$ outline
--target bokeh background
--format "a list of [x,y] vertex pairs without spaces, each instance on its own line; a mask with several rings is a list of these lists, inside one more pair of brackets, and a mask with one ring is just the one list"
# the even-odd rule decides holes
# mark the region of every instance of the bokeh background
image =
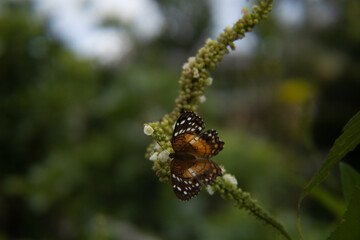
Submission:
[[[88,0],[36,0],[30,1],[2,0],[0,7],[0,239],[237,239],[281,239],[277,233],[215,195],[211,197],[204,189],[197,198],[185,203],[178,200],[173,193],[170,185],[160,183],[152,170],[152,162],[143,156],[151,139],[143,134],[143,123],[159,120],[164,114],[172,110],[178,91],[178,81],[183,63],[198,50],[209,37],[214,38],[226,27],[242,16],[241,9],[254,3],[240,0],[165,1],[161,0],[104,1]],[[198,108],[208,128],[216,128],[226,148],[214,159],[237,177],[240,187],[251,194],[263,207],[283,223],[292,236],[298,237],[296,230],[296,206],[302,187],[320,167],[329,149],[345,124],[360,108],[360,1],[280,0],[274,3],[273,12],[244,39],[237,42],[237,49],[226,57],[211,74],[215,82],[205,90],[207,101]],[[334,228],[343,212],[344,204],[338,170],[334,169],[328,180],[304,202],[302,220],[304,233],[307,239],[325,239]],[[346,157],[345,161],[358,168],[359,148]]]

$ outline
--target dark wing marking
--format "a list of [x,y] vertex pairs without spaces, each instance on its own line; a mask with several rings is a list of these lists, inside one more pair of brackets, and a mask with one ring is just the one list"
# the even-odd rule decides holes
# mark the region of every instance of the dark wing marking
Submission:
[[198,194],[201,188],[199,181],[190,174],[187,172],[186,167],[184,171],[184,162],[183,160],[179,160],[175,158],[175,159],[172,160],[171,165],[171,173],[172,185],[175,195],[180,199],[184,201],[190,199]]
[[218,134],[215,130],[211,129],[210,129],[193,138],[189,143],[194,150],[194,155],[200,157],[209,158],[218,154],[223,148],[224,142],[219,139]]
[[186,171],[190,171],[195,173],[196,177],[199,181],[200,182],[204,184],[208,184],[212,185],[218,176],[222,176],[222,172],[219,166],[214,162],[210,160],[204,159],[198,159],[194,165]]
[[[197,115],[193,112],[185,112],[180,116],[175,125],[175,126],[171,142],[173,147],[174,151],[181,151],[184,147],[191,139],[190,137],[192,136],[194,137],[200,133],[205,127],[203,120]],[[188,134],[186,138],[185,139],[184,134]]]
[[207,184],[213,184],[217,176],[222,176],[222,172],[218,165],[212,161],[210,161],[207,159],[191,159],[192,156],[189,156],[190,160],[188,161],[184,161],[180,159],[174,158],[171,163],[171,172],[172,186],[175,193],[178,198],[182,200],[188,200],[197,195],[200,191],[201,187],[200,183]]

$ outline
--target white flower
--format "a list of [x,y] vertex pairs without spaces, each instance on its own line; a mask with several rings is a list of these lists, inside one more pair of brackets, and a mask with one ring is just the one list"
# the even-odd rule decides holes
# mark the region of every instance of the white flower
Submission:
[[188,63],[184,63],[183,68],[182,66],[183,70],[188,69],[190,68],[190,64]]
[[158,160],[162,162],[166,162],[169,158],[169,152],[166,150],[162,151],[160,154],[159,152],[158,159]]
[[199,76],[199,70],[197,68],[193,68],[193,78],[199,78],[200,74]]
[[206,188],[207,192],[208,190],[209,195],[213,195],[214,193],[214,189],[211,185],[207,185]]
[[156,152],[152,154],[149,159],[150,161],[154,161],[158,159],[158,154],[159,156],[158,152]]
[[154,130],[151,126],[146,124],[144,127],[144,132],[145,134],[151,136],[154,131]]
[[190,64],[194,64],[196,62],[196,58],[194,57],[190,57],[189,56],[188,61]]
[[228,174],[224,174],[223,176],[223,179],[227,182],[233,185],[237,185],[238,183],[236,178],[232,175],[227,173]]
[[206,97],[203,95],[199,97],[199,101],[200,103],[204,103],[206,101]]
[[161,147],[157,142],[154,147],[154,151],[155,150],[157,151],[161,149]]
[[212,85],[213,81],[213,79],[214,78],[211,77],[207,78],[205,84],[209,86]]
[[184,72],[187,74],[191,74],[192,70],[189,63],[185,63],[182,68],[183,68]]

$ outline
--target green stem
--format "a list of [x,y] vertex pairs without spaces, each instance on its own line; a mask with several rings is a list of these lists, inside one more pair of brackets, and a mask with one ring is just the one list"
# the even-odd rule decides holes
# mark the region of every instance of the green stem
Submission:
[[281,223],[280,223],[273,217],[262,208],[255,200],[251,198],[250,193],[242,191],[243,190],[239,188],[234,184],[232,184],[222,178],[218,177],[213,187],[213,188],[219,192],[221,197],[226,200],[233,200],[236,202],[236,206],[240,209],[247,211],[249,214],[254,216],[262,222],[273,228],[279,232],[283,236],[287,239],[291,240],[292,239],[285,229]]

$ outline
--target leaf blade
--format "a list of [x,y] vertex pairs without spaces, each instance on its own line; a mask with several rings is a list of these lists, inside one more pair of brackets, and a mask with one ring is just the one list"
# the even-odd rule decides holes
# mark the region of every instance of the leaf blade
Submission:
[[360,198],[360,189],[356,187],[355,187],[347,210],[344,216],[341,220],[341,222],[336,229],[330,236],[327,240],[356,240],[360,239],[360,204],[359,206]]
[[311,190],[313,189],[326,179],[330,172],[331,168],[339,162],[346,154],[354,149],[360,142],[360,111],[352,117],[345,126],[342,134],[338,137],[330,150],[326,160],[319,171],[314,175],[305,187],[302,192],[298,202],[298,208],[297,227],[300,235],[303,240],[300,219],[300,212],[301,204],[303,200],[306,196],[310,194]]
[[340,166],[341,179],[342,183],[343,194],[347,204],[349,204],[349,202],[356,186],[360,188],[360,174],[349,165],[345,163],[341,163]]

